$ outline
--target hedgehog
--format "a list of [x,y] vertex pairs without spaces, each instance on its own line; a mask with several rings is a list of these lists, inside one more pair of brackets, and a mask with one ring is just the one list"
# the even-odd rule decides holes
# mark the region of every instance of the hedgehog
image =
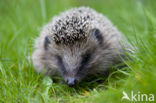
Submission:
[[71,87],[75,86],[77,84],[82,80],[89,75],[98,74],[103,74],[107,71],[114,65],[121,63],[126,55],[125,56],[125,52],[129,52],[130,48],[127,44],[127,41],[120,31],[113,25],[109,19],[96,11],[88,7],[80,7],[76,8],[72,8],[61,13],[57,16],[54,16],[48,24],[44,26],[41,32],[39,37],[36,39],[34,49],[35,49],[32,55],[32,59],[35,70],[38,73],[42,73],[43,75],[47,75],[51,77],[58,76],[62,77],[66,84]]

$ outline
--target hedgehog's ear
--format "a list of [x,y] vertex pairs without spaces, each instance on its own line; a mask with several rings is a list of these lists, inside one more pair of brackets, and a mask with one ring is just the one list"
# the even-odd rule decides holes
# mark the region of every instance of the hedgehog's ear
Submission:
[[51,42],[50,41],[50,37],[48,36],[46,36],[44,40],[44,49],[47,50],[48,50],[48,47]]
[[100,46],[101,44],[102,46],[103,41],[103,37],[101,31],[99,29],[95,28],[91,30],[91,36],[94,38],[96,38]]

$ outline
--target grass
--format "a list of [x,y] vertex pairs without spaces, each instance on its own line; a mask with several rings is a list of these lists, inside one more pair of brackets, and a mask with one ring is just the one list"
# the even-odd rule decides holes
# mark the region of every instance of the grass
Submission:
[[[156,1],[154,0],[97,0],[42,0],[38,1],[34,0],[0,0],[0,103],[51,103],[56,102],[67,103],[71,102],[72,103],[118,103],[122,102],[125,103],[129,102],[126,100],[121,101],[122,95],[123,90],[130,96],[132,89],[136,94],[139,91],[144,94],[156,94],[156,28]],[[70,88],[64,84],[61,84],[52,80],[48,77],[42,78],[42,76],[35,74],[33,68],[32,63],[28,60],[31,55],[33,48],[34,39],[38,36],[42,26],[46,24],[54,16],[65,10],[76,6],[89,6],[93,8],[102,13],[109,18],[128,39],[131,44],[137,48],[136,52],[134,56],[132,56],[132,61],[125,61],[128,67],[123,68],[112,71],[108,78],[98,77],[94,79],[87,82],[85,81],[75,88]],[[61,78],[56,78],[57,80]]]

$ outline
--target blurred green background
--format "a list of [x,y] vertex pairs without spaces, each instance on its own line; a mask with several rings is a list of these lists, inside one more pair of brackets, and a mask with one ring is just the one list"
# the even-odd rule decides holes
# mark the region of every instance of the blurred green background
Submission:
[[[125,100],[121,101],[122,96],[123,96],[122,92],[124,91],[130,96],[131,91],[133,91],[137,94],[139,92],[143,94],[156,94],[156,26],[156,0],[0,0],[0,103],[56,103],[54,102],[63,103],[119,103],[121,102],[126,103],[132,101]],[[90,81],[81,83],[80,85],[75,88],[70,88],[64,84],[61,84],[57,82],[53,82],[49,77],[43,79],[42,76],[35,74],[32,64],[29,60],[30,59],[33,48],[34,39],[38,36],[41,29],[44,25],[50,21],[53,16],[73,7],[78,7],[81,6],[88,6],[94,9],[108,17],[113,23],[127,38],[131,44],[137,48],[135,55],[132,56],[132,61],[125,62],[129,67],[122,68],[112,72],[108,78],[98,77],[94,80],[91,79]],[[98,83],[99,80],[103,82]],[[150,101],[145,101],[147,103]]]

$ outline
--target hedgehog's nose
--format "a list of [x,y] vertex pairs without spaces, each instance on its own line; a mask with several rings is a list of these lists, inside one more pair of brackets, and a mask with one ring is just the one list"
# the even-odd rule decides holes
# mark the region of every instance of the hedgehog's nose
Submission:
[[67,84],[69,87],[73,87],[76,83],[76,79],[71,77],[67,78]]

